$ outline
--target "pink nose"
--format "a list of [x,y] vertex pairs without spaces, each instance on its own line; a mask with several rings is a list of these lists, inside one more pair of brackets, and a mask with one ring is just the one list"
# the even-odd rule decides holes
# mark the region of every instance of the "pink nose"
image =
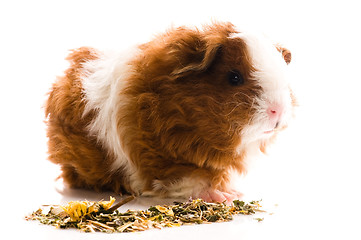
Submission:
[[266,111],[269,118],[271,122],[272,122],[276,125],[280,120],[281,117],[283,113],[283,107],[277,104],[271,104]]

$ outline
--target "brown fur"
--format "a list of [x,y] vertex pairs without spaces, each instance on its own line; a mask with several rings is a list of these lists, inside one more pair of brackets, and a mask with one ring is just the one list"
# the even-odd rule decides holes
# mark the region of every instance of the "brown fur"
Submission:
[[[123,95],[130,101],[118,109],[118,127],[121,133],[120,137],[129,158],[146,184],[142,191],[152,191],[155,181],[164,186],[158,193],[166,195],[168,187],[185,177],[207,181],[210,188],[226,191],[229,180],[228,170],[232,168],[240,173],[244,171],[243,162],[244,154],[237,154],[235,150],[241,142],[240,131],[249,121],[255,110],[251,107],[253,98],[263,90],[250,77],[253,67],[243,41],[236,38],[227,38],[230,34],[236,32],[232,24],[215,24],[202,30],[183,28],[174,29],[139,47],[142,53],[130,62],[134,72],[127,80]],[[59,78],[52,88],[46,107],[49,143],[49,160],[62,166],[64,180],[73,187],[82,187],[119,192],[131,192],[128,176],[124,175],[121,169],[116,172],[110,172],[110,166],[114,159],[110,153],[93,137],[89,136],[86,127],[95,116],[95,112],[82,116],[86,102],[82,92],[82,63],[98,58],[96,51],[88,48],[81,48],[73,52],[68,58],[71,64],[64,77]],[[227,84],[227,73],[235,68],[245,77],[245,84],[237,87]]]
[[62,177],[66,183],[72,187],[81,188],[91,188],[97,190],[111,190],[120,193],[125,185],[122,181],[122,176],[118,173],[110,175],[105,166],[113,160],[107,158],[107,154],[97,142],[95,138],[87,135],[86,127],[94,116],[94,112],[82,117],[85,105],[80,77],[84,74],[81,70],[83,62],[96,59],[97,55],[94,49],[84,47],[72,52],[67,58],[70,62],[70,68],[65,72],[65,76],[61,77],[53,84],[46,106],[47,126],[48,124],[47,135],[49,139],[48,146],[49,160],[62,166]]

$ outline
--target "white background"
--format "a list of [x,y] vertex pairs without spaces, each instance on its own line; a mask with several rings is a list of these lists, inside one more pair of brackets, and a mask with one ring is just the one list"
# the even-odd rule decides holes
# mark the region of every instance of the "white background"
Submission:
[[[360,239],[361,213],[360,191],[361,175],[360,133],[361,112],[360,81],[361,56],[360,8],[356,1],[225,1],[130,1],[126,3],[121,1],[1,1],[0,6],[0,165],[1,188],[0,235],[44,239],[140,238],[175,239],[197,238],[254,239],[324,239],[331,237],[346,239]],[[101,48],[125,48],[131,45],[144,42],[173,25],[199,25],[212,20],[230,21],[237,25],[260,30],[289,48],[292,52],[293,60],[289,67],[295,92],[299,99],[300,105],[296,119],[271,149],[268,156],[260,156],[253,171],[241,183],[248,200],[263,198],[264,207],[269,213],[261,215],[266,219],[260,224],[251,217],[238,217],[231,223],[185,227],[128,234],[85,234],[68,230],[63,231],[25,221],[23,217],[43,204],[57,204],[72,200],[108,198],[110,193],[96,194],[91,192],[62,189],[62,184],[53,180],[60,174],[57,167],[46,161],[46,143],[43,106],[48,90],[57,75],[61,75],[67,64],[64,59],[69,49],[85,46]],[[155,199],[140,199],[122,208],[144,208],[164,201]]]

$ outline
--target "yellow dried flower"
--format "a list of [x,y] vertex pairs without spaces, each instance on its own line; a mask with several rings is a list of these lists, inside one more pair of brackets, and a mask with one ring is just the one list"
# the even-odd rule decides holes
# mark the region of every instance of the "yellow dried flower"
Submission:
[[97,203],[93,203],[88,201],[71,201],[65,206],[61,206],[62,209],[68,214],[72,221],[77,221],[81,219],[81,218],[94,212],[98,212],[99,210],[99,206],[103,207],[105,211],[111,207],[115,200],[115,198],[111,197],[110,197],[110,201],[101,201]]
[[87,214],[87,207],[88,209],[87,202],[85,201],[80,202],[78,201],[71,201],[65,206],[61,206],[61,207],[70,217],[72,221],[77,221]]
[[106,210],[107,210],[112,206],[115,201],[115,197],[114,199],[111,195],[110,197],[110,201],[100,201],[99,204]]

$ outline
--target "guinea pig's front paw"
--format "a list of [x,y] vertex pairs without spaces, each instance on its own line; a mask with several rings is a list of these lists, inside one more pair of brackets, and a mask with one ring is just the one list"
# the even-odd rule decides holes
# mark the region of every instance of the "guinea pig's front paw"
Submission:
[[226,191],[222,191],[214,189],[208,189],[200,192],[196,197],[196,198],[200,198],[207,202],[222,202],[227,201],[225,202],[229,203],[236,199],[242,198],[243,194],[239,192],[234,190]]

